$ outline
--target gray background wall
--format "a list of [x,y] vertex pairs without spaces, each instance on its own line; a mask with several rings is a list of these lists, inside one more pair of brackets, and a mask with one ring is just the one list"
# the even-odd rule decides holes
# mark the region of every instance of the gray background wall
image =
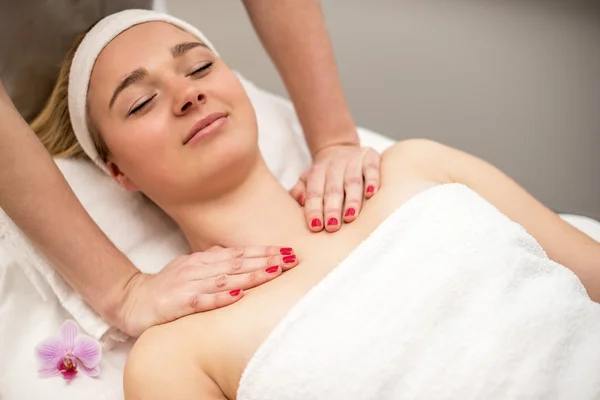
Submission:
[[[427,137],[468,151],[488,160],[501,168],[546,204],[558,212],[578,213],[600,219],[600,1],[469,1],[323,0],[323,6],[346,95],[357,123],[394,138]],[[285,89],[255,35],[240,0],[166,0],[170,12],[193,23],[204,31],[230,64],[264,89],[285,95]]]

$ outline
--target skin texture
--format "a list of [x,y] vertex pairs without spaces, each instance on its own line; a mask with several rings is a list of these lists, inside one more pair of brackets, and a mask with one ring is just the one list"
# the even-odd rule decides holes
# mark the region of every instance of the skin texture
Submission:
[[[109,163],[116,181],[126,188],[143,191],[160,204],[179,224],[193,248],[202,249],[212,245],[239,246],[248,243],[270,243],[281,240],[291,245],[302,264],[279,278],[248,292],[243,300],[229,307],[191,316],[148,330],[134,346],[126,367],[124,387],[127,399],[195,398],[212,399],[235,398],[239,379],[246,365],[258,347],[290,308],[333,269],[383,221],[409,198],[437,184],[457,182],[467,185],[489,201],[510,218],[524,226],[540,243],[551,259],[560,262],[578,275],[593,300],[600,300],[600,245],[563,221],[534,199],[507,176],[482,160],[431,141],[413,140],[398,143],[383,154],[381,163],[382,179],[378,195],[364,204],[361,219],[345,227],[335,235],[322,232],[315,234],[305,226],[303,209],[293,200],[266,167],[257,149],[256,122],[243,91],[226,65],[200,46],[189,51],[186,58],[174,58],[169,49],[192,39],[189,35],[167,24],[157,22],[139,25],[127,31],[108,45],[100,56],[93,72],[90,93],[90,109],[113,155]],[[196,122],[212,112],[226,112],[229,120],[210,135],[185,145],[182,139]],[[113,89],[133,70],[140,67],[148,69],[148,77],[130,88],[111,111],[108,106]],[[149,98],[154,99],[138,114],[127,118],[127,111]],[[208,61],[214,65],[200,76],[189,73]],[[160,44],[151,44],[160,37]],[[167,364],[178,368],[163,368]]]

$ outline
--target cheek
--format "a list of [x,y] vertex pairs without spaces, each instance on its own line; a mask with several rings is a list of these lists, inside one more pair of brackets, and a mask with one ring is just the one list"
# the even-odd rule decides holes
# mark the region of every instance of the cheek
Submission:
[[256,124],[257,124],[255,111],[251,102],[243,86],[235,74],[231,73],[227,87],[227,94],[232,104],[235,108],[243,126],[247,134],[251,136],[254,131],[256,131]]
[[[148,115],[132,120],[124,120],[118,116],[103,112],[101,113],[92,113],[92,118],[101,133],[102,139],[108,148],[109,156],[126,175],[134,176],[138,170],[143,170],[146,164],[156,157],[161,145],[164,135],[160,134],[164,131],[165,123],[159,115]],[[95,110],[102,109],[97,104],[99,99],[90,95],[90,109]]]
[[224,95],[232,105],[243,108],[250,106],[250,101],[242,84],[235,73],[230,69],[228,68],[221,71],[217,80],[216,91],[222,96]]
[[121,168],[123,172],[133,177],[137,176],[153,167],[161,164],[161,159],[165,157],[165,151],[168,147],[166,143],[167,137],[166,123],[158,118],[152,118],[148,117],[117,126],[115,124],[106,130],[105,138],[108,148],[117,164]]

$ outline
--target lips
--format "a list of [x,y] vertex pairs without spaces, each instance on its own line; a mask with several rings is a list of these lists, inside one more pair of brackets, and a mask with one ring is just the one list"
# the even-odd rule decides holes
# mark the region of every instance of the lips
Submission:
[[208,115],[200,120],[194,124],[186,136],[183,142],[184,145],[188,143],[190,140],[198,135],[204,135],[209,133],[211,125],[216,122],[228,116],[228,114],[223,112],[217,112]]

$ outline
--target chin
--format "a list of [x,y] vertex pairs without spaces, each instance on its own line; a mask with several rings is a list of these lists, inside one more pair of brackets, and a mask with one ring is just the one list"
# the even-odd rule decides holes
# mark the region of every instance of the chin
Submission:
[[228,170],[231,173],[230,169],[241,170],[244,174],[246,170],[252,169],[252,166],[257,162],[257,158],[259,155],[259,151],[257,146],[245,146],[240,143],[236,143],[235,145],[223,147],[216,149],[212,156],[218,165],[218,169],[223,173]]
[[191,176],[187,181],[192,185],[202,188],[203,196],[215,197],[242,184],[260,160],[260,152],[256,143],[251,141],[248,137],[243,137],[232,135],[224,135],[221,139],[225,139],[225,136],[230,136],[225,140],[215,140],[203,149],[202,154],[198,154],[190,167],[194,170],[189,172]]
[[254,158],[259,151],[256,131],[254,130],[250,133],[237,129],[229,129],[220,133],[220,137],[215,136],[211,142],[207,144],[205,149],[209,155],[209,157],[219,163],[227,164],[238,163],[242,163],[249,158]]

